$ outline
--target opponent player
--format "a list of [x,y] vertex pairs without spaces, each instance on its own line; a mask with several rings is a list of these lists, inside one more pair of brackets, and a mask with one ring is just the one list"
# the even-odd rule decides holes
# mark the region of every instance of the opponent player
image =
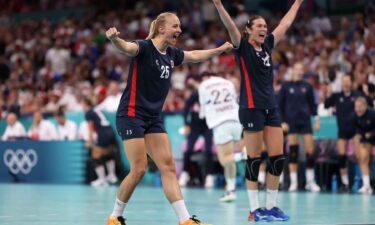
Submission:
[[213,130],[214,143],[215,143],[220,164],[223,166],[226,183],[226,191],[223,196],[219,199],[222,202],[228,202],[236,199],[235,187],[236,169],[236,161],[241,160],[241,154],[237,155],[237,160],[235,157],[234,151],[238,141],[241,139],[242,127],[239,121],[238,112],[237,94],[233,83],[230,81],[220,77],[212,76],[208,73],[203,74],[203,81],[198,88],[200,108],[200,118],[206,118],[206,122],[208,127]]
[[195,63],[204,61],[227,51],[232,50],[233,46],[228,42],[217,48],[207,50],[185,51],[174,47],[181,32],[181,23],[175,14],[167,12],[159,15],[151,24],[149,35],[146,40],[139,40],[132,42],[125,41],[119,37],[119,32],[114,27],[107,30],[106,35],[111,41],[114,47],[119,51],[130,56],[131,60],[127,85],[122,97],[117,111],[116,122],[118,133],[122,137],[125,148],[127,158],[130,164],[130,171],[121,184],[112,214],[108,220],[107,225],[125,225],[122,215],[127,204],[135,188],[145,173],[147,165],[147,154],[153,159],[160,171],[164,192],[172,207],[177,215],[180,225],[201,224],[195,217],[191,217],[187,210],[177,181],[175,167],[167,134],[161,119],[161,111],[169,89],[172,70],[183,63]]
[[[296,0],[289,11],[282,19],[280,23],[272,33],[268,34],[267,24],[264,18],[260,16],[252,16],[246,25],[245,35],[242,37],[240,32],[222,4],[221,0],[213,0],[221,19],[228,31],[232,42],[235,47],[236,59],[240,68],[241,76],[240,106],[239,115],[240,121],[244,128],[244,139],[248,155],[246,170],[247,185],[250,204],[250,212],[249,221],[268,220],[287,220],[290,218],[276,206],[276,202],[279,183],[279,177],[283,170],[285,158],[283,154],[283,132],[281,126],[281,121],[276,102],[273,87],[273,71],[271,54],[274,47],[281,39],[294,20],[297,13],[302,3],[302,0]],[[266,209],[260,207],[258,197],[258,176],[261,160],[260,156],[264,139],[269,156],[269,172],[267,178],[267,198]]]

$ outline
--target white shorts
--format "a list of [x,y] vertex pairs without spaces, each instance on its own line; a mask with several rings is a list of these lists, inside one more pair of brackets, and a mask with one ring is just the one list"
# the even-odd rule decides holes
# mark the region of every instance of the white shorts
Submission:
[[238,122],[233,121],[229,121],[221,124],[213,128],[213,133],[214,141],[216,145],[220,145],[228,143],[232,141],[238,141],[241,139],[242,129],[242,125]]

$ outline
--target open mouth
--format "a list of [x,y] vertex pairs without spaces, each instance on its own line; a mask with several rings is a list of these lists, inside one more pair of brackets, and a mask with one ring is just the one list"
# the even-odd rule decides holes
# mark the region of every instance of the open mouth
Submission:
[[175,33],[177,34],[174,34],[172,38],[174,39],[172,40],[177,40],[180,34],[179,33]]
[[265,33],[261,33],[260,32],[259,37],[264,38],[266,37],[266,34]]

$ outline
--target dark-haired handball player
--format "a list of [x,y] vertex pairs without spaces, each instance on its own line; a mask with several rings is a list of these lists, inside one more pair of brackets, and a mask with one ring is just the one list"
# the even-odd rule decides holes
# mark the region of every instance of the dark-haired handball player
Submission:
[[[92,101],[88,98],[84,98],[81,102],[83,109],[85,113],[85,119],[88,125],[88,139],[85,145],[91,149],[91,155],[95,169],[96,174],[98,178],[90,183],[91,185],[96,187],[103,186],[108,186],[108,182],[114,185],[118,180],[118,179],[115,173],[116,164],[115,166],[114,154],[117,144],[116,136],[110,123],[99,109],[95,108]],[[107,169],[108,175],[105,174]]]
[[[222,21],[227,29],[232,42],[234,46],[237,62],[240,68],[241,76],[240,104],[239,115],[240,121],[244,128],[244,140],[248,155],[246,170],[246,174],[248,193],[250,205],[249,221],[257,221],[261,220],[266,221],[277,220],[284,221],[289,219],[289,216],[279,209],[276,202],[279,184],[279,178],[284,167],[285,157],[283,153],[283,132],[281,126],[281,121],[276,102],[273,86],[273,70],[271,54],[274,47],[284,35],[293,22],[302,3],[302,0],[296,0],[290,9],[273,32],[269,34],[267,24],[264,18],[260,16],[251,16],[246,26],[243,37],[230,16],[226,11],[221,0],[213,0]],[[258,196],[258,177],[263,139],[269,155],[268,161],[269,165],[269,172],[267,175],[267,199],[266,208],[260,207]]]
[[301,135],[306,153],[306,162],[307,166],[306,173],[306,190],[314,192],[320,192],[320,187],[316,184],[314,168],[315,164],[314,151],[313,130],[311,124],[311,117],[314,116],[314,130],[318,131],[320,127],[319,117],[317,115],[317,104],[315,103],[314,90],[313,86],[302,78],[304,71],[304,65],[298,62],[293,65],[292,76],[292,80],[283,84],[279,94],[279,104],[284,130],[288,131],[289,157],[289,167],[291,183],[288,190],[292,192],[298,190],[297,174],[298,168],[299,142],[299,135]]
[[121,98],[116,117],[116,124],[117,130],[123,141],[127,158],[130,164],[130,172],[121,183],[112,213],[108,219],[107,225],[125,225],[123,214],[126,206],[135,188],[145,173],[147,165],[147,154],[154,160],[161,174],[163,189],[166,196],[177,216],[180,225],[188,225],[201,224],[195,217],[190,215],[187,209],[177,181],[175,166],[172,156],[170,145],[161,117],[162,108],[171,84],[171,76],[174,68],[184,63],[196,63],[204,61],[223,53],[232,50],[233,46],[227,42],[217,48],[206,50],[184,51],[178,48],[174,47],[181,32],[181,26],[179,18],[173,13],[166,12],[159,15],[152,21],[149,34],[146,40],[126,41],[119,37],[120,33],[113,27],[107,30],[106,35],[118,51],[131,57],[127,86]]

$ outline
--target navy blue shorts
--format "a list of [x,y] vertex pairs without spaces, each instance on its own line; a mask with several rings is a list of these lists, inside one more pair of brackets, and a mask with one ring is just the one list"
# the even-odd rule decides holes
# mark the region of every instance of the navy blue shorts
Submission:
[[124,116],[125,117],[116,117],[116,126],[118,134],[121,136],[122,140],[126,140],[136,138],[144,138],[145,134],[150,133],[166,133],[163,122],[161,118],[145,119],[140,119],[140,118]]
[[300,123],[296,124],[292,123],[288,123],[289,129],[289,134],[312,134],[312,128],[310,120],[309,120],[304,123]]
[[95,144],[98,146],[106,148],[106,147],[113,146],[117,144],[116,136],[112,128],[113,127],[107,127],[97,132],[97,141]]
[[277,127],[281,127],[281,122],[280,115],[278,109],[279,108],[269,109],[260,109],[254,108],[256,109],[240,109],[239,112],[239,118],[242,125],[245,131],[249,131],[254,132],[261,131],[263,130],[265,126]]
[[361,143],[365,144],[369,144],[373,146],[375,146],[375,137],[367,138],[363,136],[365,135],[361,135],[360,142]]
[[339,128],[338,133],[338,138],[340,139],[349,140],[351,139],[355,136],[356,132],[355,134],[355,129],[352,130],[354,131],[350,131],[340,130]]

